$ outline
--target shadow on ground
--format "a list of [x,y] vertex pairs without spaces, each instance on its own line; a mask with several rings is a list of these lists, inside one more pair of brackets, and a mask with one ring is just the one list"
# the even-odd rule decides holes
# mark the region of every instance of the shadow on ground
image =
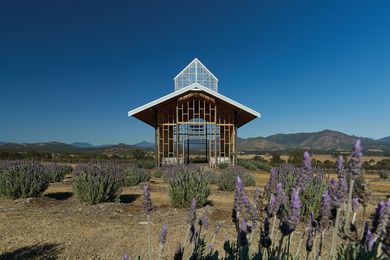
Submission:
[[123,203],[130,203],[134,202],[137,198],[141,196],[142,195],[128,194],[124,194],[120,195],[120,202]]
[[22,259],[43,259],[47,260],[52,259],[57,259],[57,256],[59,252],[59,245],[57,244],[46,243],[42,244],[36,244],[31,246],[23,247],[7,253],[0,255],[0,260]]
[[71,192],[53,192],[55,193],[50,193],[43,195],[49,198],[54,198],[52,199],[60,200],[62,201],[67,199],[71,197],[72,195],[73,197],[73,193]]

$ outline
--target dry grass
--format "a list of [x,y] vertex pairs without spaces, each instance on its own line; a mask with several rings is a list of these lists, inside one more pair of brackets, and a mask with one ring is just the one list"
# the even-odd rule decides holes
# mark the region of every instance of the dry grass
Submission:
[[[335,163],[336,160],[332,155],[326,154],[314,154],[313,156],[312,154],[312,159],[318,160],[322,162],[327,161],[325,160],[334,161]],[[382,156],[363,156],[363,162],[373,160],[376,162],[380,161],[384,159],[390,159],[390,157]],[[238,158],[241,159],[251,159],[257,155],[253,154],[246,154],[244,155],[239,155]],[[270,161],[272,157],[272,155],[261,155],[262,158],[266,160]],[[289,157],[288,155],[281,155],[281,159],[285,161],[287,161]]]
[[[12,260],[16,253],[27,252],[30,259],[39,254],[39,258],[53,256],[62,259],[120,259],[126,251],[131,258],[140,255],[146,257],[145,247],[145,217],[140,209],[142,187],[128,187],[123,190],[120,203],[104,203],[92,206],[79,202],[73,195],[71,185],[67,180],[61,183],[52,184],[42,198],[32,199],[20,199],[16,200],[0,199],[0,253],[7,253]],[[155,207],[152,216],[152,236],[156,252],[160,229],[164,223],[168,223],[168,241],[164,255],[166,259],[171,259],[177,244],[183,240],[186,226],[187,209],[175,209],[170,206],[167,185],[160,179],[154,177],[151,181],[152,199]],[[211,204],[199,210],[199,215],[206,214],[210,219],[210,230],[207,235],[209,242],[213,228],[219,221],[224,225],[216,243],[216,248],[221,251],[224,234],[234,238],[234,230],[230,220],[233,196],[233,192],[223,192],[212,186]],[[377,176],[370,175],[368,179],[375,191],[373,202],[390,194],[390,182],[379,181]],[[263,188],[268,178],[268,173],[262,172],[256,172],[256,179],[257,185]],[[297,234],[293,240],[293,248],[299,242]],[[255,188],[251,187],[246,189],[251,197]],[[371,205],[369,211],[373,209]]]

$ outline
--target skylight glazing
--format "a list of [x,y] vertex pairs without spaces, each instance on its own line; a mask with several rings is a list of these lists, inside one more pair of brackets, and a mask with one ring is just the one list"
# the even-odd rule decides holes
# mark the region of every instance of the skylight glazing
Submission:
[[198,59],[194,59],[186,68],[175,77],[175,91],[179,90],[188,86],[192,84],[197,83],[218,93],[218,79],[201,63]]

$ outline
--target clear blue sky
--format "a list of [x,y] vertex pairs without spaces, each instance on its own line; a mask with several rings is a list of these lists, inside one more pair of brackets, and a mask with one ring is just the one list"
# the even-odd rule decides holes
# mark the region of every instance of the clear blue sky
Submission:
[[390,1],[222,1],[218,4],[213,1],[51,1],[15,1],[0,2],[0,141],[26,142],[53,141],[71,142],[82,141],[98,144],[117,143],[133,143],[144,140],[153,141],[153,129],[134,118],[127,118],[127,111],[173,91],[173,77],[194,58],[198,57],[219,79],[219,89],[221,93],[262,113],[263,117],[239,129],[239,136],[265,136],[277,133],[307,132],[331,129],[357,135],[378,138],[390,135]]

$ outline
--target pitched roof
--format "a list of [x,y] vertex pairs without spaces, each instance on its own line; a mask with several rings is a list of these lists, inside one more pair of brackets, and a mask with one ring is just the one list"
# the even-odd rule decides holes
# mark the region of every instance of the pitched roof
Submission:
[[161,104],[171,100],[175,100],[186,93],[192,91],[199,91],[204,92],[211,96],[228,104],[235,108],[238,113],[237,123],[239,127],[258,117],[262,117],[260,113],[245,106],[227,97],[201,85],[197,83],[193,83],[193,84],[178,90],[139,107],[128,112],[128,116],[133,116],[146,123],[152,126],[155,126],[154,113],[153,109]]

